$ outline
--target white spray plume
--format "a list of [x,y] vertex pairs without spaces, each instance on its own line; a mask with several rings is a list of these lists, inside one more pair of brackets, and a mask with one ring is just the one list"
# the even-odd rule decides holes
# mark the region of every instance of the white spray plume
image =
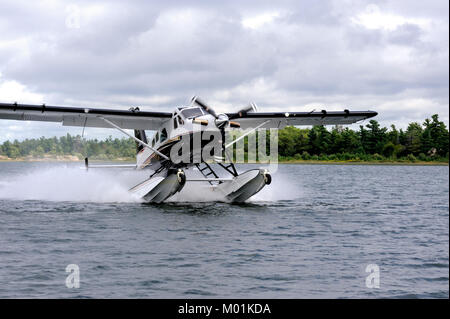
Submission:
[[[136,197],[127,190],[150,176],[148,171],[135,171],[115,169],[102,169],[86,171],[78,167],[62,166],[57,166],[52,168],[37,168],[22,174],[9,175],[7,179],[0,177],[0,199],[35,200],[90,202],[142,202],[142,199]],[[289,177],[282,174],[279,170],[272,178],[272,183],[248,200],[248,202],[269,202],[281,200],[291,200],[298,197],[300,186],[295,181],[291,181]],[[198,182],[188,182],[183,189],[167,201],[174,202],[197,202],[226,201],[222,194],[210,187],[208,183]]]
[[123,180],[123,173],[117,174],[117,172],[94,170],[86,171],[76,167],[59,166],[52,168],[36,169],[17,176],[9,176],[8,180],[0,179],[0,198],[5,199],[36,200],[63,201],[98,202],[135,202],[140,200],[135,198],[128,192],[128,188],[126,184]]

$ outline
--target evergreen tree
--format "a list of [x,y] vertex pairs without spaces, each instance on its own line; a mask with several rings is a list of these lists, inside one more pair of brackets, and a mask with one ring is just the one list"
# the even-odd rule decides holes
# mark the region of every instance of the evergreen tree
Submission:
[[422,136],[423,132],[422,128],[420,124],[416,122],[414,122],[409,124],[407,129],[406,132],[406,148],[407,152],[414,155],[418,155],[422,149]]
[[425,120],[424,125],[425,129],[423,130],[422,137],[422,150],[426,153],[430,152],[433,147],[436,148],[437,152],[440,156],[444,156],[448,153],[449,145],[449,133],[447,129],[445,124],[441,121],[439,121],[438,115],[434,114],[432,117],[432,122],[428,119]]

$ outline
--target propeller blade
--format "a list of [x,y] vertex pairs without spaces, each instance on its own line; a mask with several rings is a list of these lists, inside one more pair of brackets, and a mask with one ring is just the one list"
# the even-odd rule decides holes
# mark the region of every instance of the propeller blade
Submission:
[[225,143],[225,127],[228,125],[229,121],[228,116],[225,114],[221,114],[217,115],[213,109],[206,104],[206,103],[196,96],[195,96],[191,99],[191,103],[199,106],[208,113],[215,117],[215,123],[221,134],[221,152],[222,154],[220,156],[216,156],[215,160],[220,162],[224,161]]
[[229,117],[231,119],[229,120],[242,117],[246,114],[250,112],[257,112],[258,109],[255,103],[251,103],[246,107],[245,107],[237,112],[237,113]]
[[205,103],[200,99],[196,96],[194,96],[191,101],[191,102],[196,104],[202,108],[208,113],[212,115],[217,119],[218,118],[217,115],[214,110]]

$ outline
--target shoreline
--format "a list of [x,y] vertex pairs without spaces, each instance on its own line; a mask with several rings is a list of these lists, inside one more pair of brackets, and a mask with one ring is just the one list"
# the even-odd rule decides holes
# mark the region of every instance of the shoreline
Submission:
[[448,162],[430,161],[429,162],[425,161],[408,162],[402,161],[343,161],[337,161],[305,160],[294,160],[290,161],[280,161],[277,163],[286,164],[305,164],[328,165],[385,165],[397,165],[401,166],[402,165],[406,166],[406,165],[429,166],[448,166],[449,164]]
[[[351,161],[353,160],[345,161],[334,161],[312,160],[285,160],[281,161],[278,161],[278,164],[285,164],[330,165],[394,165],[405,166],[409,165],[422,166],[448,166],[449,162],[429,161],[417,161],[413,162],[399,161]],[[79,159],[74,156],[62,156],[56,158],[52,157],[36,158],[19,158],[15,159],[7,158],[0,158],[0,163],[5,162],[83,162],[83,159]],[[90,162],[134,162],[136,158],[118,158],[116,159],[89,159]],[[259,164],[257,163],[242,163],[245,164]],[[266,164],[265,162],[260,164]]]

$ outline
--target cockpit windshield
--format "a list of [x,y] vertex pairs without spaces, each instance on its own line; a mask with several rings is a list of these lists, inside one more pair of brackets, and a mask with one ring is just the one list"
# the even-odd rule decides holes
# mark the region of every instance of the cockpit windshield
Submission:
[[184,109],[181,111],[182,115],[186,118],[191,118],[200,116],[204,115],[201,109],[199,108],[187,108],[189,109]]

